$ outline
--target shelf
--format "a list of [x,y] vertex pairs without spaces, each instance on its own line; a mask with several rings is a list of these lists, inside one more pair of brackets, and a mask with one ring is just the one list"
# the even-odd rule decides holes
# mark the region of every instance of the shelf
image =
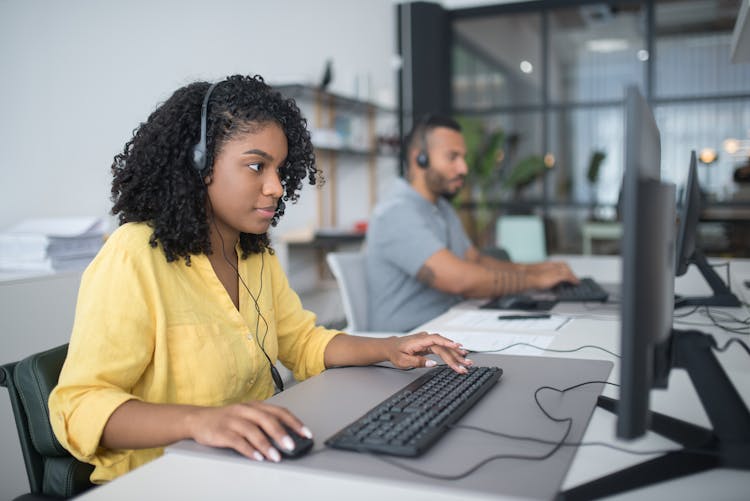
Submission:
[[321,91],[317,88],[312,86],[300,84],[286,84],[284,85],[277,85],[272,87],[286,97],[293,98],[300,98],[312,100],[323,98],[327,100],[338,109],[345,111],[352,111],[363,112],[369,109],[386,112],[394,112],[395,110],[385,107],[374,102],[353,98],[325,91]]

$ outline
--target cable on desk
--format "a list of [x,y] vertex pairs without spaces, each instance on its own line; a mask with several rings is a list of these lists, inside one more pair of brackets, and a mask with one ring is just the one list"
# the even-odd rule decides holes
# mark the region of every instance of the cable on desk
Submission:
[[698,310],[699,306],[697,306],[697,305],[693,307],[693,309],[685,313],[681,314],[673,314],[673,318],[681,318],[689,316],[696,312]]
[[[693,322],[682,320],[675,320],[675,324],[686,325],[698,327],[717,327],[728,332],[739,334],[750,334],[750,318],[741,319],[725,311],[716,309],[712,312],[708,306],[703,306],[702,312],[699,306],[695,306],[691,311],[680,315],[673,315],[673,319],[677,319],[689,316],[697,311],[710,320],[710,324],[698,322]],[[737,327],[730,324],[739,324]]]
[[517,342],[495,350],[468,350],[473,353],[496,353],[504,351],[516,346],[525,346],[545,351],[561,353],[570,353],[582,350],[588,348],[598,349],[618,358],[622,357],[618,354],[613,352],[602,347],[594,345],[583,345],[577,348],[566,350],[546,348],[522,342]]
[[[615,386],[619,385],[605,381],[596,380],[580,383],[561,390],[550,386],[543,386],[536,389],[534,393],[534,399],[537,406],[546,417],[554,422],[567,423],[567,427],[563,436],[559,441],[548,441],[527,437],[517,437],[521,440],[530,440],[554,446],[544,454],[536,455],[502,454],[495,455],[485,458],[462,472],[455,474],[444,474],[426,471],[378,454],[370,454],[374,457],[388,464],[412,473],[430,478],[442,480],[459,480],[468,476],[490,462],[502,459],[510,459],[540,461],[548,458],[555,454],[561,447],[575,444],[566,441],[572,429],[573,421],[572,417],[559,418],[551,415],[543,406],[539,400],[539,393],[544,390],[551,390],[559,393],[563,393],[591,384],[607,384]],[[512,436],[476,427],[454,425],[450,428],[468,428],[488,433],[517,438]],[[637,454],[648,454],[645,452],[633,452]],[[624,453],[630,451],[623,448]]]
[[727,351],[731,344],[735,343],[739,344],[750,356],[750,347],[742,340],[738,338],[733,338],[728,341],[721,347],[716,346],[712,347],[718,352],[723,352]]
[[485,465],[493,461],[503,459],[509,459],[539,461],[547,459],[556,453],[561,447],[569,435],[572,428],[572,418],[556,418],[550,415],[541,405],[538,400],[538,392],[548,387],[539,387],[534,394],[534,398],[537,404],[544,414],[550,419],[557,422],[567,422],[568,426],[561,440],[551,449],[545,453],[539,455],[501,454],[490,456],[478,462],[462,472],[454,474],[445,474],[432,472],[420,469],[379,454],[370,453],[374,458],[403,470],[422,476],[435,479],[452,481],[462,479],[467,477]]
[[[728,332],[745,335],[750,334],[750,319],[740,319],[722,311],[716,312],[712,314],[708,306],[704,306],[705,314],[713,323],[717,327]],[[722,324],[713,316],[717,314],[724,316],[723,322],[736,323],[743,325],[742,327],[730,327]]]

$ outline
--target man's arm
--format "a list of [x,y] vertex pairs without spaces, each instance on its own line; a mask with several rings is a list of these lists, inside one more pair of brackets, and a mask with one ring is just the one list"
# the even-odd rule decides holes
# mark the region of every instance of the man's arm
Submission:
[[461,258],[446,249],[442,249],[428,258],[417,273],[417,279],[426,285],[448,293],[477,298],[491,297],[515,293],[530,289],[542,289],[551,287],[562,281],[577,282],[576,278],[564,263],[542,263],[543,266],[520,264],[496,260],[488,256],[483,256],[472,246],[467,252],[465,258]]

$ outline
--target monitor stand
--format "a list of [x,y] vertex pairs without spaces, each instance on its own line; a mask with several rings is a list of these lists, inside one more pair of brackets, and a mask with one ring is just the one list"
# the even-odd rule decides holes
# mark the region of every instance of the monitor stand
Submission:
[[675,296],[675,308],[691,306],[708,306],[731,307],[738,307],[742,304],[708,262],[706,258],[700,250],[696,249],[690,261],[696,265],[701,273],[713,291],[713,296],[699,297],[689,297]]
[[[712,350],[716,343],[711,336],[698,331],[672,331],[673,367],[686,369],[714,429],[709,429],[652,411],[649,429],[681,445],[683,448],[616,472],[560,493],[557,499],[566,501],[595,499],[716,468],[725,468],[750,470],[750,412],[723,369]],[[600,395],[597,405],[616,414],[619,401]]]

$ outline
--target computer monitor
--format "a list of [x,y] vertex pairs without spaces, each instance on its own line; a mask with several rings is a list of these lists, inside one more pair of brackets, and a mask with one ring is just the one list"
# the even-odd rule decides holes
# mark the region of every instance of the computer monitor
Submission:
[[707,261],[701,250],[697,245],[697,229],[701,211],[701,193],[697,177],[696,158],[695,151],[692,151],[690,161],[686,186],[679,214],[679,228],[676,253],[675,274],[680,277],[686,273],[690,264],[695,264],[713,291],[713,296],[697,297],[675,297],[675,307],[694,306],[720,306],[739,307],[741,303]]
[[[626,138],[625,172],[623,178],[623,231],[621,328],[620,400],[599,396],[598,405],[617,414],[617,436],[629,439],[636,438],[651,430],[680,444],[682,448],[561,493],[560,498],[568,500],[598,498],[718,467],[750,469],[750,413],[713,353],[714,338],[699,331],[679,331],[672,328],[675,266],[675,192],[674,185],[660,181],[660,136],[648,104],[636,87],[627,89],[625,102]],[[686,369],[712,425],[712,429],[707,429],[679,419],[650,411],[649,394],[653,388],[666,388],[671,368]]]
[[642,435],[648,427],[649,391],[652,386],[666,387],[666,348],[672,328],[674,293],[675,205],[675,186],[661,181],[661,157],[660,134],[648,104],[636,87],[629,87],[626,92],[625,107],[625,166],[623,178],[623,206],[621,329],[621,354],[629,362],[621,365],[621,383],[617,433],[621,438],[632,438]]

